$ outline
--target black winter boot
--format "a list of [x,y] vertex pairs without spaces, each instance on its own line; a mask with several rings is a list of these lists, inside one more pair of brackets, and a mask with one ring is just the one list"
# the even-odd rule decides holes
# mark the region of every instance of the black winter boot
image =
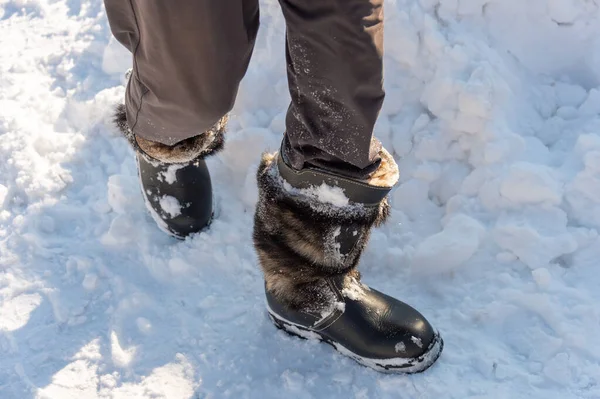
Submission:
[[224,133],[227,117],[222,118],[212,129],[201,135],[188,139],[173,146],[168,146],[134,136],[127,123],[124,105],[118,105],[115,117],[115,123],[136,151],[136,158],[141,186],[146,205],[151,215],[161,229],[174,237],[183,239],[189,235],[200,231],[210,224],[213,214],[213,199],[211,179],[204,159],[220,151],[224,144]]
[[259,199],[255,215],[254,242],[265,277],[268,313],[276,326],[292,334],[305,338],[322,340],[361,364],[383,372],[414,373],[423,371],[430,367],[442,353],[443,341],[439,334],[419,312],[408,305],[362,284],[356,267],[369,238],[371,229],[384,223],[390,211],[386,196],[399,179],[397,165],[391,155],[382,149],[380,167],[368,181],[358,182],[315,169],[293,170],[279,154],[263,156],[258,172]]

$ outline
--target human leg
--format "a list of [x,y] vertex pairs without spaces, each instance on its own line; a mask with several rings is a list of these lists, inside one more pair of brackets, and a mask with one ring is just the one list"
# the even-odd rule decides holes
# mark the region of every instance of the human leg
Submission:
[[373,129],[384,99],[384,91],[382,85],[383,25],[383,0],[280,0],[287,27],[286,50],[289,87],[292,100],[287,115],[283,150],[291,165],[297,169],[312,166],[330,170],[349,177],[364,178],[376,169],[379,161],[379,143],[373,139]]
[[372,138],[372,130],[383,99],[381,76],[382,34],[382,0],[281,0],[288,26],[287,48],[289,81],[292,99],[287,118],[287,131],[280,153],[263,155],[257,174],[259,197],[255,215],[254,243],[265,279],[268,312],[275,325],[292,334],[307,338],[316,338],[333,345],[337,350],[362,364],[380,371],[411,373],[424,371],[434,363],[442,352],[443,339],[424,316],[412,307],[365,285],[360,281],[359,262],[369,240],[371,230],[385,223],[391,211],[387,196],[400,177],[395,159]]
[[210,175],[203,159],[218,152],[223,146],[227,115],[233,106],[239,84],[245,73],[252,53],[259,23],[258,0],[171,0],[167,1],[147,0],[104,0],[113,36],[132,53],[133,67],[127,86],[125,104],[118,107],[115,118],[116,123],[135,150],[143,195],[150,213],[161,228],[174,236],[181,238],[207,227],[212,217],[212,189]]

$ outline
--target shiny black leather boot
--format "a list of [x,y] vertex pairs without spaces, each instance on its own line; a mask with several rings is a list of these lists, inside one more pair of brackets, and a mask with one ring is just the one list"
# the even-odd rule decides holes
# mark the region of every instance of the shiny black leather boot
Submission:
[[398,179],[398,168],[390,155],[382,149],[382,163],[372,179],[365,181],[356,181],[315,169],[293,170],[280,154],[264,155],[258,171],[259,199],[255,213],[254,243],[264,275],[268,314],[276,326],[294,335],[309,339],[317,339],[330,344],[341,353],[368,367],[384,372],[415,373],[424,371],[437,360],[443,350],[443,339],[423,315],[410,306],[361,283],[357,267],[361,256],[368,241],[371,229],[384,223],[390,211],[386,196]]
[[158,226],[167,233],[177,238],[182,239],[209,226],[213,215],[213,198],[210,174],[205,162],[201,159],[183,164],[169,164],[150,160],[141,154],[137,154],[138,170],[142,190],[147,208]]
[[171,146],[146,140],[140,137],[135,137],[128,125],[124,106],[120,105],[116,109],[115,122],[135,151],[142,193],[148,210],[159,227],[168,234],[180,239],[201,231],[210,225],[213,214],[213,195],[210,174],[204,159],[222,150],[224,143],[224,132],[228,117],[222,118],[212,129],[200,135],[193,137]]

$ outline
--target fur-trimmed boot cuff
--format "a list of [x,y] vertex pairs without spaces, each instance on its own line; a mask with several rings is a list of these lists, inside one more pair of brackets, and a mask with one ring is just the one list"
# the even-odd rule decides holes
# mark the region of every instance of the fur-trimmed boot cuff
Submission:
[[256,210],[253,239],[265,278],[267,290],[281,302],[292,309],[309,309],[316,310],[330,306],[330,298],[326,297],[325,278],[343,275],[353,274],[370,236],[371,229],[384,223],[388,217],[390,209],[386,196],[398,180],[398,168],[392,156],[383,149],[380,169],[386,168],[387,174],[380,170],[374,174],[379,185],[373,185],[368,181],[356,181],[315,169],[295,170],[285,163],[280,154],[264,154],[257,172],[259,198]]
[[150,161],[157,161],[169,164],[185,164],[205,158],[222,150],[224,146],[224,134],[228,119],[228,115],[224,116],[214,125],[208,130],[202,134],[189,138],[171,146],[156,142],[151,141],[138,136],[135,136],[127,122],[126,109],[123,104],[119,104],[116,108],[114,119],[115,123],[121,132],[136,152],[146,157]]

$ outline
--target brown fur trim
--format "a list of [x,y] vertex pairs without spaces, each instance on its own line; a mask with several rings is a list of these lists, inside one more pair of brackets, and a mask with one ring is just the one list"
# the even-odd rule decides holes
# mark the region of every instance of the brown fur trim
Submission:
[[354,273],[363,251],[368,242],[372,227],[382,224],[388,217],[390,208],[386,198],[378,206],[369,208],[358,205],[338,206],[319,202],[313,197],[305,196],[301,193],[288,191],[278,172],[275,155],[264,154],[258,170],[257,177],[259,192],[259,198],[255,214],[253,239],[268,290],[282,303],[294,309],[324,309],[331,304],[327,302],[331,299],[324,278]]
[[210,129],[202,134],[182,141],[172,146],[168,146],[163,144],[147,140],[141,137],[134,135],[127,122],[125,105],[121,104],[116,107],[114,122],[135,150],[151,159],[170,164],[183,163],[188,163],[198,159],[203,159],[220,151],[224,146],[224,133],[228,119],[227,115],[222,118]]
[[399,179],[399,169],[392,155],[388,151],[381,147],[379,154],[381,158],[381,162],[378,168],[366,181],[369,185],[380,187],[391,187],[395,186]]

